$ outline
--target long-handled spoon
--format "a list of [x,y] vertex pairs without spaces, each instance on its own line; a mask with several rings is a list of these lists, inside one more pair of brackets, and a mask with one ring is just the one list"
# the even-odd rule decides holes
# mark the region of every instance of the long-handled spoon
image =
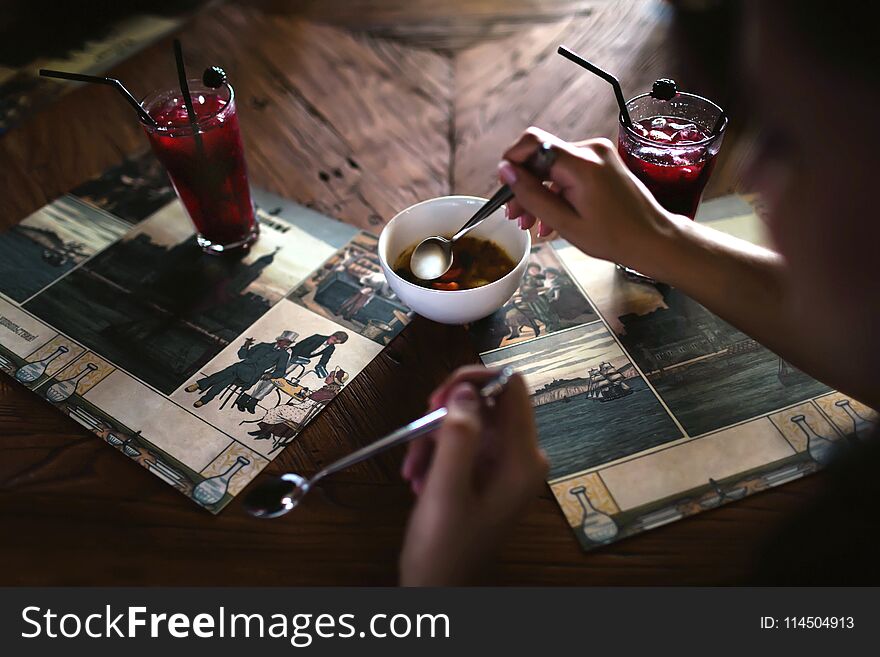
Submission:
[[[257,486],[248,494],[244,501],[245,508],[253,516],[264,518],[274,518],[284,515],[294,508],[317,482],[326,477],[372,457],[393,447],[406,443],[435,429],[440,425],[447,414],[447,408],[442,407],[416,420],[378,440],[329,465],[308,479],[294,473],[289,473],[276,477]],[[512,367],[506,367],[479,390],[480,397],[489,405],[504,390],[513,372]]]
[[[453,243],[476,227],[496,210],[512,199],[514,195],[507,185],[503,185],[452,237],[430,236],[418,244],[411,255],[410,269],[415,276],[423,280],[434,280],[444,275],[452,267],[453,257]],[[526,169],[543,179],[547,176],[555,158],[555,153],[549,143],[543,143],[532,155],[524,165]]]

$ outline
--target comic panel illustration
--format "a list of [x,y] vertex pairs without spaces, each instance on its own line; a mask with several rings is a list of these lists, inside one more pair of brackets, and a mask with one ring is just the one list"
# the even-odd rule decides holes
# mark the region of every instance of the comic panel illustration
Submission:
[[142,222],[124,238],[31,300],[26,309],[166,394],[172,391],[209,361],[270,308],[335,250],[334,246],[305,233],[296,226],[286,226],[284,232],[264,225],[260,238],[248,254],[239,259],[216,258],[202,253],[195,241],[190,222],[181,204],[176,200]]
[[681,495],[687,491],[704,486],[711,488],[711,481],[722,481],[757,468],[797,456],[798,452],[766,417],[665,448],[603,469],[602,477],[621,509],[629,510],[657,501]]
[[487,366],[513,366],[524,375],[531,394],[541,445],[550,460],[550,480],[587,469],[680,438],[682,433],[601,322],[596,322],[483,354],[481,358]]
[[354,378],[383,348],[375,342],[285,299],[247,330],[246,334],[231,344],[217,357],[173,393],[172,399],[189,408],[197,415],[262,455],[271,457],[295,438],[299,431],[329,404],[348,382]]
[[12,375],[20,367],[25,364],[25,358],[53,338],[57,336],[57,332],[10,303],[0,297],[0,368]]
[[551,482],[551,488],[583,547],[589,549],[658,527],[801,477],[818,469],[820,465],[807,450],[796,451],[768,418],[760,419],[656,450],[593,472],[573,475]]
[[148,150],[137,155],[127,158],[121,163],[108,169],[100,175],[71,190],[71,194],[80,198],[133,225],[156,212],[174,199],[175,194],[164,168],[151,151]]
[[70,195],[65,195],[42,208],[0,235],[0,293],[17,302],[22,302],[52,283],[88,258],[100,251],[124,235],[129,226],[115,217]]
[[815,403],[833,424],[839,432],[851,439],[866,440],[877,430],[880,419],[877,412],[863,404],[838,392],[834,392],[828,395],[816,399]]
[[620,511],[598,472],[573,477],[559,483],[551,484],[551,489],[567,521],[582,544],[586,547],[612,542],[618,535],[619,528],[613,517]]
[[[165,397],[137,381],[121,370],[114,370],[68,405],[68,413],[81,423],[95,431],[108,424],[107,417],[111,418],[113,423],[104,437],[112,446],[121,447],[126,444],[131,448],[122,451],[134,459],[148,451],[161,452],[194,473],[199,473],[233,442],[231,438],[204,422],[188,411],[168,401]],[[117,423],[122,433],[111,429]],[[171,469],[170,461],[165,470]]]
[[588,257],[572,246],[560,243],[557,251],[617,336],[627,352],[689,434],[695,436],[771,412],[828,392],[829,388],[801,372],[679,291],[667,286],[635,282],[618,275],[613,264]]
[[388,344],[410,321],[411,312],[392,291],[383,274],[377,252],[378,238],[362,231],[342,249],[328,260],[289,295],[289,299],[325,317],[382,345]]
[[32,388],[39,394],[57,406],[75,402],[77,397],[81,397],[89,390],[96,385],[114,370],[113,366],[92,352],[83,352],[79,350],[81,355],[47,377]]
[[361,231],[356,227],[328,217],[288,199],[258,188],[252,188],[251,192],[261,226],[268,225],[275,230],[283,234],[290,232],[295,237],[304,233],[323,244],[329,245],[335,250],[341,248]]
[[[57,407],[127,457],[212,512],[218,513],[264,465],[267,461],[193,415],[120,370],[113,370],[85,389],[80,389]],[[234,454],[231,461],[227,458],[230,453]],[[93,357],[88,353],[83,359]]]
[[821,465],[826,465],[838,453],[841,448],[839,441],[841,434],[813,402],[806,402],[772,414],[767,417],[797,452],[807,452],[811,458]]
[[472,325],[470,331],[479,352],[487,351],[597,320],[598,316],[586,298],[574,283],[548,243],[532,247],[529,263],[521,284],[514,296],[498,311],[491,316]]
[[53,338],[27,356],[22,364],[15,370],[14,377],[20,383],[33,389],[40,386],[81,356],[85,352],[84,348],[62,335],[56,334]]
[[202,470],[201,475],[206,478],[193,489],[193,497],[196,501],[205,506],[215,505],[222,501],[225,496],[233,497],[242,491],[247,484],[268,464],[268,460],[242,444],[233,441],[221,454]]

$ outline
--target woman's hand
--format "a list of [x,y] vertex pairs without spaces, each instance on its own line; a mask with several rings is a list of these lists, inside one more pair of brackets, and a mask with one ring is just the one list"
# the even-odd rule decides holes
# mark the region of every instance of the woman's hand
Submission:
[[[566,142],[538,128],[530,128],[504,154],[499,167],[499,178],[511,188],[515,195],[508,208],[508,218],[518,220],[522,228],[529,228],[539,219],[538,235],[545,236],[555,229],[563,237],[589,255],[623,264],[647,273],[663,256],[656,251],[666,249],[666,238],[676,230],[673,216],[663,209],[639,180],[627,170],[612,143],[606,139],[595,139],[574,143]],[[529,173],[522,165],[541,144],[549,141],[557,155],[549,173],[550,187]]]
[[447,405],[449,412],[442,425],[433,435],[412,442],[401,472],[419,497],[411,514],[400,561],[401,584],[411,586],[462,584],[472,580],[516,521],[528,502],[540,491],[547,473],[547,460],[539,449],[530,401],[522,378],[515,374],[491,410],[480,401],[477,388],[499,373],[479,366],[460,368],[431,397],[432,409]]

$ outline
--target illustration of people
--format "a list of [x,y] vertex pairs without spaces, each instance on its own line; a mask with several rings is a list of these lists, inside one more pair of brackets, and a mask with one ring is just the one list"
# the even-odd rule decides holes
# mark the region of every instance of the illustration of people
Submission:
[[359,282],[361,288],[340,306],[338,314],[345,319],[351,321],[358,312],[371,300],[376,296],[392,297],[392,293],[382,272],[371,272],[360,277]]
[[557,269],[553,267],[546,267],[544,272],[547,288],[545,294],[552,316],[556,318],[557,323],[561,320],[573,320],[590,310],[589,306],[582,295],[577,289],[571,279],[564,275]]
[[269,410],[266,414],[258,423],[258,429],[247,433],[260,441],[273,437],[282,440],[289,439],[296,435],[307,416],[328,403],[338,394],[350,376],[342,368],[338,368],[325,377],[325,386],[309,394],[307,398],[311,403],[297,402],[290,402]]
[[347,249],[336,269],[347,273],[357,280],[370,275],[380,270],[378,263],[373,261],[374,256],[360,248]]
[[262,379],[284,377],[290,358],[289,348],[296,336],[292,331],[284,331],[276,338],[274,343],[261,343],[254,345],[254,338],[246,338],[237,354],[240,361],[199,380],[185,388],[187,393],[202,392],[202,396],[192,405],[198,408],[211,401],[229,385],[236,385],[246,390]]
[[313,358],[320,357],[318,364],[314,368],[318,376],[324,378],[328,376],[327,365],[338,344],[344,344],[348,339],[348,334],[343,331],[338,331],[328,336],[315,334],[295,344],[291,350],[292,358],[290,362],[294,365],[307,365]]
[[541,324],[545,333],[557,330],[559,323],[558,318],[551,309],[547,293],[552,291],[546,285],[547,280],[540,264],[532,261],[527,267],[517,294],[504,308],[505,312],[505,320],[509,332],[508,339],[514,339],[519,338],[521,329],[529,327],[537,338],[541,333]]
[[561,292],[565,287],[560,275],[559,270],[553,267],[548,267],[543,270],[545,281],[546,288],[545,295],[549,303],[551,303],[558,300]]
[[289,364],[280,375],[268,377],[258,383],[249,394],[244,394],[239,397],[236,405],[240,410],[255,413],[257,404],[269,394],[275,388],[270,379],[284,377],[297,366],[305,366],[314,358],[321,357],[314,369],[317,375],[323,378],[328,377],[327,365],[336,348],[336,344],[344,344],[348,339],[348,334],[343,331],[338,331],[329,336],[317,334],[308,337],[294,344],[290,350],[291,354]]

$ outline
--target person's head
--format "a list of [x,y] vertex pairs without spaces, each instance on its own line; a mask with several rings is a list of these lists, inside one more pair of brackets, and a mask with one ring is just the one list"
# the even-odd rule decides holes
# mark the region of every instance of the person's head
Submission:
[[544,273],[548,280],[552,280],[556,279],[559,275],[559,270],[553,267],[549,267],[544,269]]
[[327,342],[330,344],[341,344],[345,343],[348,339],[348,333],[341,331],[337,331],[328,337]]
[[531,275],[536,275],[541,272],[541,265],[534,263],[529,263],[527,267],[527,272]]
[[275,338],[276,346],[281,349],[286,349],[290,347],[293,343],[297,336],[295,332],[288,330],[283,330],[280,335]]
[[[740,96],[757,140],[747,168],[746,187],[759,193],[766,208],[765,218],[774,247],[785,257],[791,273],[790,286],[797,302],[796,314],[803,331],[815,339],[817,348],[851,367],[851,375],[861,381],[876,379],[876,368],[880,360],[880,276],[877,255],[880,248],[880,224],[875,189],[875,166],[880,147],[880,125],[872,125],[874,108],[880,107],[880,89],[876,84],[875,57],[869,50],[874,28],[861,3],[840,1],[826,11],[794,0],[764,1],[752,0],[743,4],[737,51]],[[739,120],[734,114],[731,127]]]

